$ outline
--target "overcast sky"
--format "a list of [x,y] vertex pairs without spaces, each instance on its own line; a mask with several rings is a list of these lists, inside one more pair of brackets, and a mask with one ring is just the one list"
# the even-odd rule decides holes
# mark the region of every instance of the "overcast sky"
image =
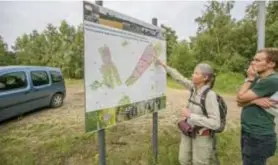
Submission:
[[[4,38],[5,42],[11,46],[14,42],[16,38],[24,33],[29,33],[36,28],[39,32],[44,29],[49,22],[57,26],[59,25],[61,20],[65,20],[72,25],[79,25],[82,21],[82,1],[5,1],[0,1],[0,35]],[[158,17],[158,23],[170,25],[177,33],[179,39],[184,39],[195,34],[197,27],[194,21],[195,18],[201,15],[201,13],[204,8],[205,1],[157,1],[159,0],[151,1],[134,0],[126,1],[104,0],[103,6],[111,9],[131,16],[147,22],[151,22],[152,17]],[[241,19],[244,15],[244,10],[248,4],[252,3],[252,1],[237,1],[234,9],[232,12],[234,18]]]

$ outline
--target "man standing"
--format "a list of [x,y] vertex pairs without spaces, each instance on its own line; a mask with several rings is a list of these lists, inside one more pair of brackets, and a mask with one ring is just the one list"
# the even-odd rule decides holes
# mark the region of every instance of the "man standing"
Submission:
[[241,127],[242,131],[241,136],[241,149],[242,155],[243,165],[265,165],[268,158],[274,155],[276,148],[276,139],[274,119],[273,115],[264,110],[264,108],[269,108],[275,104],[270,98],[278,89],[278,75],[275,71],[278,66],[278,48],[266,48],[258,51],[254,57],[251,63],[247,72],[247,78],[242,86],[238,92],[237,96],[237,100],[238,104],[243,106],[241,117]]

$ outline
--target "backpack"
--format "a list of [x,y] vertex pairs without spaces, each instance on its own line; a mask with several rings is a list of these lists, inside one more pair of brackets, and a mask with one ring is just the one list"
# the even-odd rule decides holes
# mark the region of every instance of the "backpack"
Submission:
[[[216,93],[218,103],[219,107],[220,115],[220,126],[217,130],[213,130],[214,133],[220,133],[224,131],[226,124],[227,108],[226,102],[224,101],[223,97]],[[200,103],[202,104],[199,104],[191,100],[191,98],[193,94],[193,88],[191,88],[190,92],[189,102],[193,102],[191,103],[196,104],[200,106],[203,112],[203,113],[207,118],[208,116],[208,114],[205,105],[206,98],[207,94],[211,89],[209,88],[205,89],[201,96],[201,100]]]

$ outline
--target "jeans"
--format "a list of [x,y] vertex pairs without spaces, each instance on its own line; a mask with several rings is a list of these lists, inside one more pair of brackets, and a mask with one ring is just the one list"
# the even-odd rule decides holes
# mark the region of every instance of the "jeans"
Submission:
[[242,131],[241,138],[241,148],[243,165],[266,165],[266,163],[267,159],[275,154],[276,146],[276,136],[275,134],[271,135],[257,135],[249,133]]

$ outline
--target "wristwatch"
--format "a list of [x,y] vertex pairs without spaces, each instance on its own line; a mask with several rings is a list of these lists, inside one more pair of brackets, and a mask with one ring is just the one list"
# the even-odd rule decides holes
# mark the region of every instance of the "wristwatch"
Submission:
[[251,82],[255,81],[247,78],[246,78],[244,82],[246,83],[247,82],[253,83]]

